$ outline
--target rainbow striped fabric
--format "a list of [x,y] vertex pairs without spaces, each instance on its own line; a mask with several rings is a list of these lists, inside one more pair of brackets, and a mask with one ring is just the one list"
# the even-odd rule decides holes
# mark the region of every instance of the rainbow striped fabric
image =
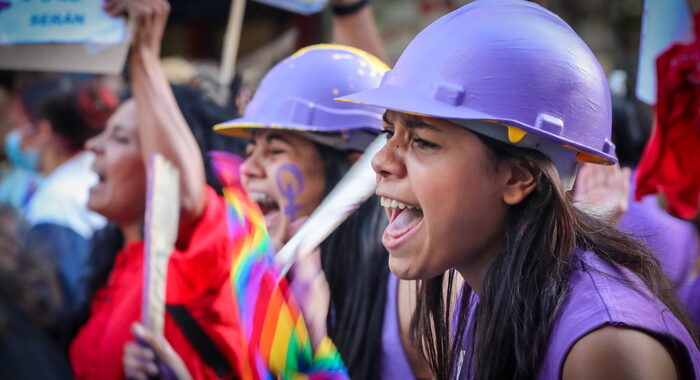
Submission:
[[239,166],[242,161],[241,157],[225,152],[210,152],[210,157],[216,173],[223,186],[223,192],[228,209],[229,232],[234,244],[234,252],[231,273],[231,280],[244,337],[241,346],[247,356],[241,366],[243,379],[349,379],[347,371],[335,346],[327,336],[314,355],[303,317],[285,278],[279,279],[279,271],[273,259],[275,252],[265,226],[264,218],[257,204],[247,197],[240,182]]

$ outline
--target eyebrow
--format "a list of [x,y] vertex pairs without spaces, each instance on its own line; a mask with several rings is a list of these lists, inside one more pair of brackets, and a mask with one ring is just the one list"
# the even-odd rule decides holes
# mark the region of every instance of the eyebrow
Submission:
[[[403,120],[404,125],[405,124],[406,128],[413,129],[428,129],[434,131],[441,132],[441,129],[434,126],[426,123],[421,119],[413,117],[410,117],[410,115],[403,114],[400,116]],[[386,111],[382,116],[383,121],[388,124],[393,125],[393,123],[388,120],[388,111]]]
[[[274,141],[279,141],[288,145],[293,145],[281,135],[277,133],[270,133],[266,135],[264,139],[266,143],[270,143]],[[253,136],[248,139],[248,144],[256,145],[255,132],[253,132]]]
[[392,124],[388,119],[388,115],[387,117],[388,111],[385,111],[382,116],[383,123],[384,122],[388,124]]
[[276,133],[271,133],[266,137],[266,141],[269,143],[273,141],[277,140],[284,143],[289,144],[291,145],[289,141],[286,140],[283,136]]

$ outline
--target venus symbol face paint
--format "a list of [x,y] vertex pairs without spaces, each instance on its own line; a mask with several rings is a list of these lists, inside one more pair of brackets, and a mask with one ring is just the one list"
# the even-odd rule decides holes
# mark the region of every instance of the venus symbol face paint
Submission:
[[299,210],[304,206],[297,203],[297,197],[304,191],[304,184],[302,172],[300,168],[292,164],[285,164],[279,168],[276,174],[276,184],[281,195],[285,198],[286,202],[283,209],[285,215],[287,215],[290,222],[294,221]]
[[325,165],[318,149],[313,142],[296,134],[279,130],[261,130],[256,131],[247,148],[247,158],[241,165],[242,180],[249,197],[258,204],[265,217],[268,230],[273,237],[286,236],[289,224],[295,220],[311,214],[324,197],[325,185]]

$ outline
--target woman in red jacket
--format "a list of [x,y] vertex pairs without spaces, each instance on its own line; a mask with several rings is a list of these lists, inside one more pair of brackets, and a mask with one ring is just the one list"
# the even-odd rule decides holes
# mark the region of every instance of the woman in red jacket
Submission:
[[[199,148],[176,102],[159,62],[160,43],[170,7],[165,0],[140,1],[113,1],[107,3],[106,10],[113,14],[127,12],[138,26],[129,58],[133,98],[124,102],[109,121],[105,131],[87,142],[87,147],[97,156],[93,167],[99,177],[99,183],[91,189],[88,206],[108,219],[117,226],[117,242],[121,247],[105,282],[92,296],[88,321],[79,330],[70,347],[70,359],[77,379],[120,379],[124,377],[121,359],[124,344],[132,339],[130,324],[140,319],[143,270],[143,229],[146,198],[146,162],[152,154],[159,153],[176,166],[180,173],[180,220],[178,240],[169,262],[164,335],[183,360],[186,367],[195,378],[237,378],[238,337],[239,331],[233,310],[233,299],[228,281],[231,250],[226,228],[225,203],[205,182],[204,168]],[[215,354],[201,355],[209,347]]]

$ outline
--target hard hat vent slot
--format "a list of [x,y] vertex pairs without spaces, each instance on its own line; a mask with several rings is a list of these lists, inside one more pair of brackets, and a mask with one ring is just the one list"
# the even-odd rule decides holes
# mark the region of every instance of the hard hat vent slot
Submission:
[[538,129],[549,132],[549,133],[560,136],[563,133],[564,123],[562,119],[546,114],[542,113],[538,115],[536,120],[535,127]]
[[443,83],[436,83],[433,88],[431,99],[454,106],[461,105],[464,98],[465,91],[463,86],[450,83]]
[[293,99],[291,104],[289,108],[291,113],[291,120],[296,123],[308,125],[314,124],[312,123],[314,108],[315,108],[313,103],[299,99]]
[[603,152],[607,154],[612,154],[613,151],[614,153],[615,147],[615,146],[610,140],[606,139],[605,140],[602,149]]

